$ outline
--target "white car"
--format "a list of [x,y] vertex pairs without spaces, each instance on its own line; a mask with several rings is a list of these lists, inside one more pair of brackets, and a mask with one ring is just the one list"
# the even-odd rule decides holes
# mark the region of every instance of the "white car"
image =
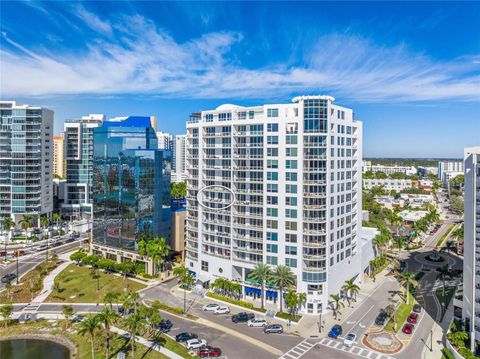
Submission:
[[356,334],[352,333],[348,333],[344,339],[343,345],[347,347],[351,347],[355,342],[357,337]]
[[211,303],[211,304],[204,305],[202,309],[204,310],[202,311],[213,311],[220,307],[218,304]]
[[203,339],[191,339],[186,342],[186,346],[188,350],[197,349],[205,345],[207,345],[207,341]]
[[256,319],[256,318],[248,321],[247,324],[250,327],[264,327],[268,325],[268,322],[264,319]]
[[230,313],[230,310],[228,306],[220,306],[213,310],[214,314],[226,314]]

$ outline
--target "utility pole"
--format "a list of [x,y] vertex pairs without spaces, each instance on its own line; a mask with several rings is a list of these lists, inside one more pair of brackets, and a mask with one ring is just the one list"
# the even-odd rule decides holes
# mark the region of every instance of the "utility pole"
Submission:
[[433,329],[431,329],[430,334],[430,352],[434,351],[433,350]]
[[16,256],[16,283],[18,286],[19,282],[19,263],[18,259],[19,255],[19,251],[17,249]]

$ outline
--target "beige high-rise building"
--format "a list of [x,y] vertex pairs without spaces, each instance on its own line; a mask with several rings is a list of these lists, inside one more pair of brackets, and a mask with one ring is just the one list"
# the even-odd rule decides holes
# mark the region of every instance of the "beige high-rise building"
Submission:
[[53,145],[54,149],[53,154],[53,174],[60,177],[65,178],[65,170],[64,147],[64,134],[63,132],[58,136],[53,136]]

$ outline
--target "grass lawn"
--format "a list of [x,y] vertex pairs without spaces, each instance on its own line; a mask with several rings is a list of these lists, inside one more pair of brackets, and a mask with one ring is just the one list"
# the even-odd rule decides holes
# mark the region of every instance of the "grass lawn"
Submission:
[[[409,296],[409,305],[403,302],[398,306],[396,311],[393,317],[387,323],[384,328],[386,331],[395,332],[400,330],[408,316],[412,311],[414,303],[414,296],[410,291]],[[397,326],[395,331],[395,321]]]
[[[0,329],[0,336],[17,334],[42,333],[42,334],[63,335],[72,341],[76,346],[78,350],[78,359],[91,359],[91,345],[87,336],[81,336],[75,331],[75,326],[65,330],[61,323],[53,323],[43,320],[27,324],[14,324],[5,329],[2,325]],[[122,350],[126,352],[126,357],[131,359],[130,346],[128,340],[116,334],[112,334],[111,345],[111,353],[110,358],[116,358],[118,352]],[[167,359],[168,357],[156,351],[150,349],[138,343],[135,348],[135,359]],[[95,336],[95,359],[105,359],[105,336],[102,331],[98,331]],[[186,358],[192,358],[189,356],[183,356]],[[179,352],[179,355],[184,355]],[[167,344],[164,346],[168,348]],[[186,351],[184,347],[181,348]]]
[[29,303],[32,299],[34,297],[41,292],[43,285],[43,278],[60,264],[60,260],[49,260],[48,265],[45,261],[41,263],[25,275],[21,280],[19,285],[15,285],[16,280],[12,281],[13,286],[9,294],[6,289],[0,293],[0,303],[4,303],[10,301],[13,303]]
[[441,319],[443,319],[443,317],[454,293],[455,291],[455,286],[447,286],[446,285],[445,290],[446,308],[444,308],[444,304],[443,289],[441,288],[437,289],[435,293],[442,307],[442,315]]
[[[96,271],[98,274],[99,289],[97,292],[97,279],[92,277],[92,269],[85,266],[78,266],[75,264],[71,264],[61,273],[55,279],[55,284],[60,287],[52,292],[46,302],[60,302],[83,303],[99,303],[103,302],[104,295],[110,291],[122,293],[124,288],[125,282],[123,278],[109,273],[105,273],[101,270]],[[146,286],[131,280],[127,279],[126,284],[129,291],[138,291]]]

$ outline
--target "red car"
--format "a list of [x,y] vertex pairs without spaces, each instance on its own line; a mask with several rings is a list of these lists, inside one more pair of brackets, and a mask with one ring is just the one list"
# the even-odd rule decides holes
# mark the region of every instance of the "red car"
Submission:
[[414,325],[412,324],[407,323],[403,326],[402,331],[403,333],[408,334],[412,334],[414,327]]
[[412,312],[407,319],[408,323],[414,324],[417,323],[418,315],[417,313]]
[[198,356],[203,358],[206,357],[218,357],[222,355],[222,352],[220,348],[216,348],[209,346],[203,346],[197,351]]

